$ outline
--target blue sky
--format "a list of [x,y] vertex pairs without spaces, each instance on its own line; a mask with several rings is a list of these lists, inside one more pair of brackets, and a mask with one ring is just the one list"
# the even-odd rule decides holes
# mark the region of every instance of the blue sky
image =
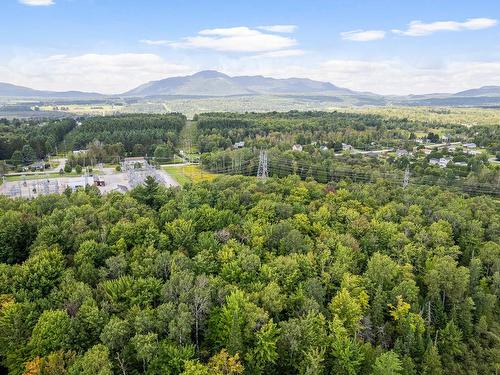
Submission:
[[484,85],[500,85],[500,1],[496,0],[418,0],[329,0],[246,1],[134,0],[2,0],[0,7],[0,80],[42,89],[65,90],[73,89],[111,93],[118,93],[150,80],[191,73],[205,69],[215,69],[231,75],[248,75],[259,74],[276,77],[305,77],[327,81],[349,88],[387,94],[400,94],[456,91]]

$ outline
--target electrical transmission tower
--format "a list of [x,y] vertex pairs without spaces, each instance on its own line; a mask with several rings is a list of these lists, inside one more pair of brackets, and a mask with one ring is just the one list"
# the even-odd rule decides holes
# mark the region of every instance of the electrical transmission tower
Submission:
[[408,165],[405,171],[403,182],[403,188],[405,188],[407,187],[409,183],[410,175],[409,167]]
[[266,179],[268,176],[268,158],[267,151],[265,151],[261,150],[259,156],[259,164],[257,173],[257,177],[261,179]]

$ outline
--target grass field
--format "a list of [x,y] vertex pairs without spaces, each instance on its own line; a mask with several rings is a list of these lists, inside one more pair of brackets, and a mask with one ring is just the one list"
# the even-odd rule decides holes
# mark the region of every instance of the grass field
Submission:
[[456,108],[448,107],[444,108],[434,107],[351,107],[347,108],[337,108],[338,111],[361,113],[368,113],[377,114],[385,117],[406,118],[410,120],[419,121],[442,124],[461,124],[466,126],[483,125],[500,125],[500,109],[470,108]]
[[181,185],[192,182],[211,181],[217,177],[217,174],[213,174],[202,170],[198,165],[189,165],[180,167],[172,166],[164,166],[163,169],[168,173]]

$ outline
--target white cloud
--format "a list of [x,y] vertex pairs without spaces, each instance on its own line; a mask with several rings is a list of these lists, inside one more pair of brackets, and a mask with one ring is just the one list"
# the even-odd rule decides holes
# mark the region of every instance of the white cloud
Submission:
[[269,25],[267,26],[262,26],[256,27],[261,30],[279,33],[292,33],[296,31],[298,26],[294,25]]
[[279,78],[301,77],[322,81],[327,81],[339,86],[361,91],[370,91],[375,93],[395,95],[410,94],[425,94],[439,92],[446,92],[451,93],[487,85],[500,85],[500,62],[484,62],[478,61],[445,63],[423,66],[396,59],[375,60],[335,59],[320,62],[309,60],[299,64],[295,63],[287,64],[283,70],[283,63],[279,60],[247,59],[243,65],[240,59],[226,59],[224,63],[214,68],[221,70],[230,75],[260,75]]
[[139,41],[144,44],[156,46],[165,46],[170,44],[173,42],[166,40],[157,40],[143,39]]
[[300,49],[284,49],[286,50],[281,50],[262,53],[260,54],[247,57],[249,59],[271,58],[281,58],[292,57],[303,56],[306,52]]
[[240,36],[252,36],[260,33],[245,26],[239,26],[241,27],[222,28],[206,29],[199,31],[198,35],[221,36],[225,37]]
[[19,3],[30,6],[48,6],[53,5],[55,4],[54,0],[19,0]]
[[410,63],[397,60],[379,60],[375,61],[353,60],[330,60],[320,65],[319,69],[311,74],[318,78],[322,77],[338,85],[358,90],[366,90],[383,94],[420,94],[438,92],[455,92],[485,85],[500,85],[500,62],[461,62],[447,63],[435,66],[417,66]]
[[342,39],[347,40],[361,42],[371,41],[383,39],[385,38],[386,32],[381,30],[354,30],[352,31],[342,32],[341,35]]
[[280,78],[300,77],[332,82],[337,85],[360,91],[370,91],[382,94],[419,94],[437,92],[457,92],[466,89],[488,85],[500,85],[500,61],[462,61],[422,66],[411,62],[394,59],[376,60],[342,59],[333,59],[323,62],[316,60],[313,54],[308,54],[299,61],[287,62],[285,70],[282,60],[276,57],[298,56],[302,54],[301,50],[287,49],[267,52],[244,58],[232,55],[223,56],[212,62],[198,62],[183,64],[168,61],[156,54],[87,54],[75,56],[57,55],[46,57],[29,56],[0,63],[0,81],[22,85],[38,89],[95,91],[109,94],[123,92],[149,81],[174,76],[190,74],[203,69],[215,69],[231,75],[261,75]]
[[472,18],[463,22],[449,21],[441,21],[429,23],[425,23],[421,21],[411,21],[406,31],[397,30],[393,30],[394,33],[407,36],[424,36],[441,31],[451,31],[474,30],[489,28],[494,26],[498,23],[496,19],[486,18]]
[[168,62],[156,54],[143,54],[125,53],[123,54],[86,54],[77,56],[53,55],[48,57],[28,58],[17,58],[0,67],[0,81],[23,85],[39,89],[63,91],[68,90],[96,91],[108,94],[123,92],[149,81],[193,72],[192,68],[182,65]]
[[295,39],[279,35],[271,34],[247,27],[242,26],[240,27],[226,28],[206,29],[199,32],[198,35],[184,38],[181,42],[170,43],[171,46],[179,48],[203,48],[223,52],[236,52],[243,53],[276,51],[289,48],[298,44]]

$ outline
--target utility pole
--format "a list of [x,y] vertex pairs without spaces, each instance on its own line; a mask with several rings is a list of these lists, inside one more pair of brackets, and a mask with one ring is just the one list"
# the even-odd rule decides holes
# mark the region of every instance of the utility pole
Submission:
[[406,188],[408,186],[410,177],[409,165],[408,165],[405,171],[403,182],[403,188]]
[[267,151],[265,151],[261,150],[259,156],[259,164],[258,168],[257,177],[264,180],[268,177],[268,158]]

